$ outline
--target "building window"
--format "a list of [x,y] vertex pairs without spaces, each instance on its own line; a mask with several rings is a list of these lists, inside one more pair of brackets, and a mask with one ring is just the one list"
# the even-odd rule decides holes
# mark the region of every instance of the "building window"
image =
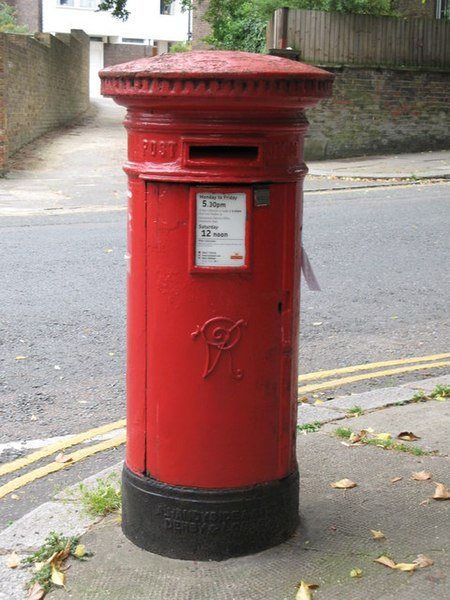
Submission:
[[144,44],[145,42],[145,40],[144,39],[136,38],[122,38],[122,43],[127,44]]
[[57,0],[57,6],[76,8],[85,9],[96,10],[98,5],[98,0]]
[[79,0],[79,4],[80,8],[97,9],[97,0]]
[[163,15],[173,15],[174,13],[174,1],[168,0],[160,0],[160,14]]

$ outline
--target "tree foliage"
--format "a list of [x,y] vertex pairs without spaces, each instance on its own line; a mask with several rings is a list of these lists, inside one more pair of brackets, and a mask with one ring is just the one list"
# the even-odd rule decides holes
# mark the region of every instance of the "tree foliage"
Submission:
[[241,0],[229,0],[225,2],[211,0],[205,15],[205,19],[211,26],[211,34],[204,40],[218,49],[229,50],[237,50],[257,52],[262,52],[265,47],[265,33],[267,22],[267,15],[261,10],[258,2]]
[[[391,0],[232,0],[209,0],[208,8],[205,14],[205,20],[211,25],[211,32],[206,41],[216,48],[221,49],[246,50],[256,52],[262,52],[265,48],[265,34],[268,21],[275,10],[282,7],[344,13],[379,15],[392,15]],[[205,0],[194,0],[194,2],[201,3]],[[184,1],[189,4],[189,0]]]
[[[267,24],[273,12],[278,8],[282,7],[344,13],[379,15],[392,15],[391,0],[209,0],[204,17],[211,27],[211,34],[204,40],[215,48],[220,49],[259,52],[264,51]],[[126,20],[129,14],[126,8],[126,0],[102,0],[99,6],[99,10],[107,10],[120,19]],[[181,0],[181,5],[184,10],[194,9],[207,0]],[[169,3],[173,0],[165,0]]]
[[28,28],[24,26],[19,26],[16,21],[16,12],[14,8],[4,2],[0,2],[0,32],[15,33],[28,33]]

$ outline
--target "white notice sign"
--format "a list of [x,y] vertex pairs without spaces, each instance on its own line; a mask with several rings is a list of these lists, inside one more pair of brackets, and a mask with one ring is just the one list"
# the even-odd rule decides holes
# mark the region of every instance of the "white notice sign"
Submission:
[[196,192],[196,234],[195,265],[199,267],[243,267],[246,263],[246,196],[245,192],[230,193]]

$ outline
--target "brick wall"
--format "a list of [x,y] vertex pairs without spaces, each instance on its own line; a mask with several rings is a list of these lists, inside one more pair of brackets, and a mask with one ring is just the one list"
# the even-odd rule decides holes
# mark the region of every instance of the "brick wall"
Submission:
[[195,2],[192,14],[192,46],[194,50],[201,50],[211,48],[202,41],[203,38],[210,34],[211,30],[210,25],[204,20],[204,16],[209,4],[208,0],[204,0],[201,2]]
[[0,171],[5,171],[7,159],[24,145],[48,131],[62,125],[69,123],[89,108],[89,38],[84,32],[73,30],[71,34],[36,34],[35,36],[0,33],[0,155]]
[[119,64],[141,58],[154,56],[157,52],[157,48],[153,46],[140,45],[136,44],[108,44],[110,43],[104,45],[104,66],[107,67],[113,65]]
[[450,71],[407,69],[362,68],[346,66],[337,68],[326,68],[336,74],[332,99],[321,102],[317,108],[308,110],[307,115],[311,125],[308,133],[305,152],[308,160],[403,152],[408,152],[446,149],[450,148]]
[[8,4],[14,7],[16,11],[16,21],[18,24],[27,26],[30,33],[38,32],[42,30],[42,1],[32,0],[7,0]]

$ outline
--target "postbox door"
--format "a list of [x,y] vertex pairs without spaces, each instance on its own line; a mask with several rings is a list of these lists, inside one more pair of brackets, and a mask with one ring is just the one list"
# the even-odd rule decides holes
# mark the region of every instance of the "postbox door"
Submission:
[[[298,184],[285,184],[209,187],[184,184],[147,182],[146,195],[146,357],[147,369],[145,397],[145,470],[148,475],[167,483],[200,488],[235,488],[280,479],[295,470],[295,432],[298,325],[299,268],[300,262],[301,193]],[[215,244],[200,236],[217,233]],[[230,244],[228,259],[225,241],[235,236],[235,244]],[[205,207],[204,201],[215,203]]]

